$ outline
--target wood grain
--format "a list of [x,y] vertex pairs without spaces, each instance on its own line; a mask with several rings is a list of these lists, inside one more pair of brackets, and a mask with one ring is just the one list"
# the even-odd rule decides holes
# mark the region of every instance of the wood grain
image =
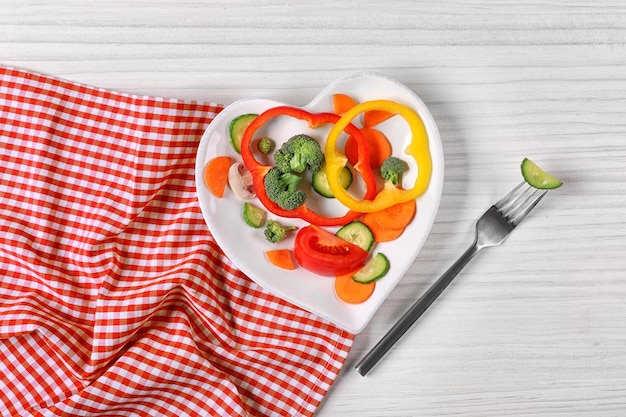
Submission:
[[[372,70],[388,74],[413,88],[430,108],[440,128],[446,160],[444,195],[432,233],[414,265],[364,332],[358,336],[343,371],[319,410],[318,416],[620,416],[626,408],[626,183],[626,5],[621,1],[516,1],[460,0],[448,2],[380,1],[111,1],[95,3],[61,0],[53,2],[0,1],[0,62],[85,83],[128,92],[229,103],[243,97],[267,97],[303,106],[332,81],[355,71]],[[398,316],[472,243],[474,221],[489,205],[520,180],[519,164],[526,155],[565,181],[563,188],[549,193],[528,220],[500,247],[481,252],[373,372],[363,379],[351,367],[379,339]]]

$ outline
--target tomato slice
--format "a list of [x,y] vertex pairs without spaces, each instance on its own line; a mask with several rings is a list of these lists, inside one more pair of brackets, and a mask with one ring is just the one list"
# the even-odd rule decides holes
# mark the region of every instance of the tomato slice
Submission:
[[316,274],[326,276],[334,276],[347,273],[356,269],[361,266],[367,257],[368,253],[363,249],[338,237],[331,233],[315,225],[310,225],[299,230],[296,236],[295,241],[294,254],[299,265],[305,269]]

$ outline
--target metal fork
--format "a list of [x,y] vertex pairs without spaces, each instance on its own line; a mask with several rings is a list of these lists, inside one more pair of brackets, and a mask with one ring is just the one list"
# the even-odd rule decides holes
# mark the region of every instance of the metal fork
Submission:
[[416,321],[445,289],[470,260],[483,248],[500,245],[510,233],[530,212],[547,192],[547,190],[540,190],[529,186],[526,182],[522,182],[487,210],[478,220],[476,224],[476,233],[474,242],[466,251],[410,308],[387,333],[357,364],[355,370],[364,377],[371,369]]

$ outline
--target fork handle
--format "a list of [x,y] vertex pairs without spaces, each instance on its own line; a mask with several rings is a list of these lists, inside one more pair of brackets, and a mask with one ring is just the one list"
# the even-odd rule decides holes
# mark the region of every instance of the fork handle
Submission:
[[358,373],[364,376],[379,362],[386,353],[419,318],[445,289],[472,258],[481,248],[474,242],[465,252],[403,315],[376,345],[356,364],[355,368]]

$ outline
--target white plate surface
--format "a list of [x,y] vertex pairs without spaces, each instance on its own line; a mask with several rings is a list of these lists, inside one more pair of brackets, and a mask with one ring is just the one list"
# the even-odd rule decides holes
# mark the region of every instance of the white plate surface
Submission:
[[[411,90],[399,82],[376,73],[360,73],[334,82],[303,108],[310,112],[332,112],[332,95],[336,93],[348,94],[358,102],[383,99],[396,101],[413,109],[421,116],[428,134],[433,167],[432,178],[427,191],[419,198],[417,215],[399,239],[374,245],[372,253],[382,252],[390,259],[391,267],[387,275],[378,281],[373,296],[364,303],[357,305],[346,304],[334,295],[333,278],[319,276],[300,268],[290,271],[280,269],[270,264],[263,253],[269,249],[292,248],[295,235],[275,245],[266,241],[262,229],[254,229],[244,223],[241,212],[242,203],[228,187],[222,199],[215,198],[204,185],[203,170],[208,161],[217,155],[228,155],[241,162],[241,157],[231,147],[227,133],[230,120],[244,113],[260,113],[272,107],[287,104],[264,99],[243,99],[232,104],[219,113],[204,133],[199,146],[196,163],[196,187],[203,215],[213,236],[226,255],[250,278],[273,293],[292,303],[321,316],[353,333],[358,333],[365,327],[382,303],[412,264],[428,236],[438,209],[442,192],[444,167],[443,154],[439,133],[433,117],[421,99]],[[263,132],[274,139],[278,146],[294,134],[307,133],[319,139],[323,143],[330,127],[310,131],[306,123],[280,116],[275,119]],[[410,136],[407,126],[400,117],[395,117],[376,126],[392,141],[394,156],[401,156]],[[345,210],[335,201],[320,198],[326,211],[338,214]],[[268,212],[268,218],[278,219],[283,223],[303,227],[307,224],[299,219],[281,219]],[[407,173],[403,181],[410,182],[414,177]],[[359,116],[353,122],[361,127]],[[252,203],[262,207],[256,198]],[[332,233],[338,228],[328,228]]]

